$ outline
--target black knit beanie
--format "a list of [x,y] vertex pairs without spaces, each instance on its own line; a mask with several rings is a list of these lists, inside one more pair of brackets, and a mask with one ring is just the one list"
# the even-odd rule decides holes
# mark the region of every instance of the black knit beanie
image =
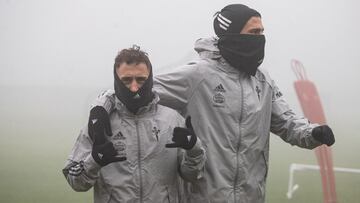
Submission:
[[261,17],[260,13],[253,9],[248,7],[248,6],[241,4],[232,4],[225,7],[221,10],[222,11],[215,13],[215,17],[213,22],[214,30],[217,36],[220,37],[225,34],[230,33],[240,33],[243,28],[247,22],[251,17]]

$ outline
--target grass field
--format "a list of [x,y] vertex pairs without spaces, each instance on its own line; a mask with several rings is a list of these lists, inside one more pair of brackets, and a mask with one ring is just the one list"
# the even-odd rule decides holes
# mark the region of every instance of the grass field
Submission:
[[[0,102],[0,203],[48,203],[73,202],[79,203],[92,202],[92,192],[80,193],[72,191],[62,174],[61,170],[80,129],[86,123],[89,104],[99,90],[70,89],[59,91],[48,89],[19,89],[0,88],[1,95],[7,95]],[[313,171],[296,173],[295,182],[301,186],[295,193],[292,200],[288,200],[286,196],[289,172],[289,165],[293,163],[316,164],[314,152],[293,147],[285,143],[279,137],[271,136],[270,168],[267,183],[267,203],[274,203],[293,202],[291,203],[322,202],[322,195],[319,172]],[[339,167],[360,168],[360,161],[358,156],[360,140],[356,135],[355,125],[351,128],[342,125],[333,127],[338,138],[334,149],[334,164]],[[354,174],[336,173],[337,191],[339,202],[346,203],[353,203],[360,202],[360,174]]]

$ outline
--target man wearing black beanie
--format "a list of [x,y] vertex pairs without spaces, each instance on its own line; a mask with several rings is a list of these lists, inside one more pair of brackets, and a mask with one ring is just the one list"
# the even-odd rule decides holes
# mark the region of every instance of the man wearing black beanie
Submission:
[[219,37],[217,46],[220,52],[220,55],[233,67],[241,71],[249,74],[255,76],[257,70],[264,58],[265,37],[263,34],[264,29],[262,23],[260,14],[255,10],[240,4],[233,4],[226,7],[216,14],[213,25],[216,35]]
[[[266,181],[269,163],[269,137],[271,132],[277,135],[286,142],[303,148],[312,149],[323,144],[330,146],[335,142],[334,136],[331,130],[327,125],[321,126],[309,122],[306,118],[296,115],[286,102],[283,95],[267,72],[259,68],[264,58],[265,39],[261,16],[259,12],[243,4],[232,4],[225,7],[215,15],[213,26],[217,37],[198,39],[195,44],[195,48],[200,58],[174,71],[156,76],[154,80],[154,89],[159,95],[161,104],[177,110],[184,116],[191,116],[193,123],[194,131],[205,144],[207,161],[206,160],[204,175],[197,177],[197,181],[192,181],[184,191],[188,202],[210,202],[221,203],[225,202],[248,203],[265,203],[265,195]],[[108,111],[113,107],[108,106]]]

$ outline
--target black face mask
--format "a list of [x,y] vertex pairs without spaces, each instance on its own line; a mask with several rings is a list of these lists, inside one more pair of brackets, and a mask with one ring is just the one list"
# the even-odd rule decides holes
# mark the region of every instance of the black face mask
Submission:
[[153,83],[152,70],[150,70],[150,73],[148,78],[145,82],[137,92],[134,92],[130,91],[118,77],[116,73],[116,69],[114,69],[114,84],[115,94],[120,101],[125,105],[128,110],[134,114],[136,114],[140,108],[147,105],[153,100],[154,96],[153,92],[152,91]]
[[264,35],[239,34],[225,34],[219,38],[218,43],[218,47],[223,58],[232,66],[237,69],[245,72],[253,76],[255,75],[258,68],[262,62],[264,57],[265,37]]

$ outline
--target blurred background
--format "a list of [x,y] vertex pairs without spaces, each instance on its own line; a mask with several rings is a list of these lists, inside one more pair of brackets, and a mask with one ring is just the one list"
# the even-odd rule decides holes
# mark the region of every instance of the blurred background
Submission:
[[[360,169],[359,148],[360,144],[357,129],[360,123],[360,90],[360,59],[360,29],[358,25],[360,3],[355,0],[304,0],[300,1],[280,0],[207,1],[203,0],[192,1],[188,0],[174,1],[159,0],[155,1],[83,0],[0,0],[0,198],[0,202],[12,203],[23,202],[92,202],[92,192],[80,193],[72,191],[61,172],[67,157],[81,128],[86,124],[91,103],[100,92],[113,87],[113,61],[118,51],[136,44],[149,53],[154,69],[155,74],[176,67],[196,57],[193,45],[196,39],[214,36],[212,25],[214,13],[230,3],[242,3],[256,9],[262,14],[266,38],[265,60],[261,67],[268,70],[295,111],[302,114],[293,85],[296,78],[290,66],[291,59],[298,59],[305,65],[308,78],[314,82],[320,95],[328,124],[332,127],[336,137],[336,142],[333,148],[334,166]],[[317,164],[314,151],[300,149],[283,142],[279,137],[272,135],[270,146],[270,165],[267,183],[267,203],[292,202],[322,202],[322,191],[319,171],[304,171],[295,174],[295,182],[300,186],[291,200],[286,198],[290,163]],[[358,202],[360,198],[360,174],[341,173],[336,172],[337,193],[339,202]]]

